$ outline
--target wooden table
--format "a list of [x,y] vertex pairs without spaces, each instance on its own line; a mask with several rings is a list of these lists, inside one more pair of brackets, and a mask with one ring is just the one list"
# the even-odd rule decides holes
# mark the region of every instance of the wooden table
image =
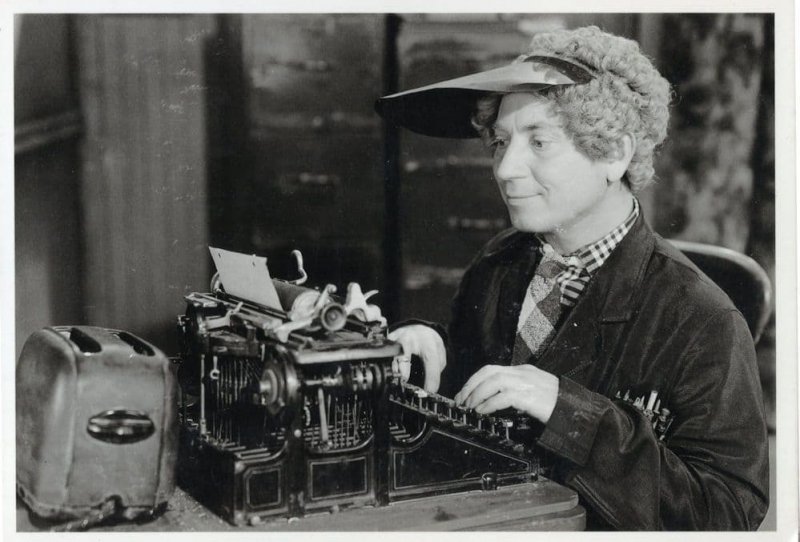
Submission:
[[[287,532],[320,531],[444,531],[477,530],[521,531],[530,530],[582,530],[585,525],[585,511],[578,503],[577,495],[571,490],[545,479],[536,482],[500,488],[492,491],[477,491],[397,502],[384,507],[352,509],[333,513],[328,512],[290,519],[281,518],[246,527],[236,527],[224,521],[180,488],[176,489],[165,513],[148,523],[138,524],[129,522],[111,526],[96,527],[92,531],[229,531],[248,532],[271,531]],[[50,529],[52,524],[31,516],[23,503],[17,500],[17,531],[30,532]]]

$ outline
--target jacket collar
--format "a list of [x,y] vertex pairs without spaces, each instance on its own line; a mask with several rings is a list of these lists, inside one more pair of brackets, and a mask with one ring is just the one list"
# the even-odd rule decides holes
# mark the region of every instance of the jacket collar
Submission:
[[655,236],[641,213],[631,229],[598,271],[592,281],[593,287],[584,294],[592,296],[599,304],[598,318],[601,323],[621,322],[629,320],[638,308],[636,299],[640,292],[640,288],[655,245]]
[[[629,320],[636,310],[635,301],[655,244],[654,234],[641,212],[631,229],[596,273],[580,300],[572,312],[588,306],[595,309],[595,316],[602,322],[620,322]],[[511,229],[500,235],[484,254],[485,258],[505,260],[512,263],[522,252],[528,252],[540,244],[535,235]]]
[[483,257],[488,259],[499,258],[507,259],[516,257],[519,251],[525,251],[539,245],[540,243],[535,234],[522,232],[514,228],[510,228],[497,235],[484,250]]

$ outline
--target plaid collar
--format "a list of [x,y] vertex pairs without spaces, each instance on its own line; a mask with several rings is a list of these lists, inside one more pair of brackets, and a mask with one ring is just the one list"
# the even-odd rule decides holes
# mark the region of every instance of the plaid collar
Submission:
[[632,210],[628,217],[619,225],[601,239],[585,246],[570,254],[568,257],[576,256],[581,263],[581,266],[591,275],[602,266],[616,247],[630,230],[640,213],[639,204],[637,199],[633,198],[634,205]]
[[543,253],[565,264],[566,268],[555,278],[562,292],[561,303],[570,307],[575,304],[592,276],[605,262],[616,247],[630,230],[640,213],[640,207],[637,199],[633,198],[634,206],[628,217],[619,225],[602,238],[583,247],[565,256],[561,256],[554,252],[553,248],[539,236],[541,244],[539,250]]

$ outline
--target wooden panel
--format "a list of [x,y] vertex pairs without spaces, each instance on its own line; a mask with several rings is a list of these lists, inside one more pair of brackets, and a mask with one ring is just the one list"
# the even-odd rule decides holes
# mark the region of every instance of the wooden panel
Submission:
[[251,113],[254,124],[272,124],[285,115],[301,115],[307,118],[329,118],[332,114],[345,112],[347,117],[363,118],[372,128],[379,125],[373,111],[373,103],[381,86],[382,40],[382,17],[378,15],[265,15],[243,17],[243,35],[245,68],[251,90]]
[[15,126],[15,154],[20,154],[35,150],[66,140],[74,139],[82,133],[82,116],[78,108],[65,110],[61,112],[21,123],[17,122]]
[[212,19],[200,16],[80,16],[78,21],[82,100],[86,119],[86,137],[83,149],[84,167],[83,206],[85,210],[86,294],[88,323],[130,330],[168,348],[174,341],[174,317],[184,309],[182,296],[189,290],[206,288],[208,279],[204,68],[202,55],[205,38],[212,28]]
[[80,323],[84,316],[81,274],[82,269],[78,172],[79,168],[76,143],[81,127],[76,95],[71,74],[71,49],[68,15],[25,15],[16,17],[18,42],[15,54],[14,86],[15,150],[14,206],[16,356],[31,333],[45,326],[60,324]]
[[[466,265],[478,250],[498,232],[509,226],[507,214],[492,174],[489,158],[478,142],[474,142],[482,161],[472,159],[449,163],[445,157],[441,166],[412,171],[407,168],[403,173],[403,207],[404,229],[403,234],[404,252],[411,260],[439,265]],[[458,155],[451,154],[447,157],[457,159]]]
[[373,110],[373,102],[382,92],[384,15],[312,14],[308,15],[258,15],[242,17],[242,51],[247,99],[247,143],[252,191],[251,203],[250,248],[271,258],[277,277],[291,272],[293,266],[284,264],[291,248],[299,248],[305,254],[310,283],[331,282],[342,288],[350,281],[361,281],[365,288],[383,288],[382,242],[384,227],[383,145],[380,120]]
[[[449,306],[461,273],[478,250],[496,234],[508,225],[507,214],[493,179],[491,155],[479,140],[456,140],[433,138],[401,131],[401,223],[403,250],[403,291],[400,301],[400,318],[417,317],[446,322],[450,314]],[[406,89],[507,64],[524,50],[529,38],[514,18],[490,14],[453,19],[442,16],[407,16],[400,35],[400,89]]]
[[20,17],[19,40],[15,61],[15,80],[14,95],[15,123],[22,123],[58,114],[76,107],[78,102],[73,86],[69,17],[65,15],[28,14]]
[[255,185],[256,227],[262,237],[272,241],[301,238],[332,242],[338,239],[380,239],[383,203],[382,175],[379,158],[382,148],[379,139],[344,133],[335,133],[331,135],[303,137],[265,137],[253,141],[259,150],[252,156],[256,173]]
[[15,228],[16,356],[20,352],[27,336],[45,326],[81,323],[84,317],[81,270],[81,251],[82,243],[80,226],[78,182],[75,173],[78,161],[75,140],[51,144],[38,150],[16,155],[15,163]]

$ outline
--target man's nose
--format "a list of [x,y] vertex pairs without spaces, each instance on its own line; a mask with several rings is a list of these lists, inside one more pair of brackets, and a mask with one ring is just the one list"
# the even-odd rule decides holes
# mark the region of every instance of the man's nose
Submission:
[[494,173],[498,181],[508,181],[519,177],[524,176],[527,165],[527,157],[524,146],[512,140],[504,150],[496,156]]

